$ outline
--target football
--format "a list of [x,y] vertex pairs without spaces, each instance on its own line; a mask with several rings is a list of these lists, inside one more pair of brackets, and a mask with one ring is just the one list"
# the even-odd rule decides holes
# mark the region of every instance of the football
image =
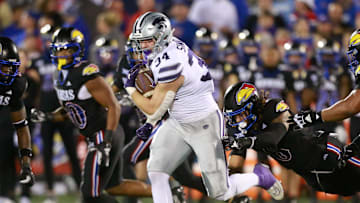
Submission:
[[152,71],[149,69],[141,69],[137,76],[135,80],[135,86],[138,92],[139,91],[143,96],[147,97],[151,97],[153,93],[154,89],[154,80]]

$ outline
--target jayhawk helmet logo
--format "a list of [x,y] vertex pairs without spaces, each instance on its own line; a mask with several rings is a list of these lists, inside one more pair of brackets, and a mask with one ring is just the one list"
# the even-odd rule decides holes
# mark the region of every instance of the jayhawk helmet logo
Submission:
[[276,105],[276,110],[274,111],[279,112],[284,112],[288,110],[289,110],[289,106],[282,100]]
[[257,93],[256,88],[254,85],[248,83],[244,83],[240,88],[236,94],[236,101],[238,105],[242,105],[241,104],[246,102],[251,96]]

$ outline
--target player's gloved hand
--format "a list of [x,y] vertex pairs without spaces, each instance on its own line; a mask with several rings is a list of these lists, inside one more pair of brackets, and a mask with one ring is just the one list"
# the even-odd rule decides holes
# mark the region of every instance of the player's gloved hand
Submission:
[[233,136],[225,135],[222,137],[222,143],[225,149],[228,148],[232,149],[231,148],[231,147],[234,143],[235,142],[235,138]]
[[133,68],[129,70],[129,72],[127,76],[127,80],[125,84],[124,83],[124,87],[129,95],[131,96],[133,92],[135,92],[136,91],[135,86],[135,81],[136,77],[138,74],[140,70],[141,69],[136,67],[138,66],[134,66]]
[[111,130],[106,130],[104,136],[104,141],[101,143],[96,145],[89,150],[92,151],[96,151],[96,152],[98,156],[98,164],[101,165],[103,164],[106,168],[107,167],[110,165],[110,159],[111,143],[113,131]]
[[358,136],[348,145],[344,146],[344,147],[341,154],[342,155],[342,159],[347,160],[354,156],[359,156],[360,154],[360,136]]
[[309,127],[313,125],[323,123],[321,116],[321,112],[314,112],[310,110],[306,110],[308,111],[303,111],[297,114],[290,116],[288,121],[287,119],[287,122],[291,125],[289,126],[296,130],[301,129],[305,127]]
[[38,109],[32,108],[30,114],[30,120],[35,123],[47,121],[52,119],[52,114],[50,113],[45,113],[42,111]]
[[133,101],[132,101],[130,96],[128,94],[124,92],[119,92],[115,94],[116,98],[117,98],[118,102],[121,106],[134,106],[134,105]]
[[230,146],[233,149],[242,150],[252,148],[254,145],[256,138],[257,137],[239,137],[241,138],[236,138],[234,143]]
[[153,125],[149,123],[145,123],[145,124],[136,130],[136,136],[140,139],[144,141],[145,141],[149,138],[151,134],[153,129]]
[[35,183],[35,177],[33,173],[29,164],[22,164],[21,170],[19,178],[19,182],[24,185],[31,186]]
[[103,142],[94,146],[93,150],[96,150],[97,154],[99,158],[98,159],[98,164],[100,165],[104,164],[106,168],[107,166],[108,168],[110,161],[110,156],[111,144],[109,143]]

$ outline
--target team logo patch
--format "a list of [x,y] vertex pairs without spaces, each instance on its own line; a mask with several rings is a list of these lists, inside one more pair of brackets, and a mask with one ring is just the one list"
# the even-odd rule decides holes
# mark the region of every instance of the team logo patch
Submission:
[[85,68],[83,70],[82,74],[83,76],[90,75],[96,73],[100,72],[99,71],[99,69],[95,64],[91,64],[89,65]]
[[71,36],[72,40],[75,40],[77,42],[81,42],[84,38],[83,34],[78,30],[76,29],[72,31]]
[[283,100],[279,102],[276,106],[276,112],[284,112],[290,109],[289,108],[289,107]]
[[238,105],[239,105],[245,102],[254,94],[255,94],[256,90],[255,86],[252,85],[247,83],[244,83],[239,89],[236,94],[236,101]]
[[284,162],[288,162],[292,160],[292,155],[290,149],[282,148],[281,147],[279,151],[275,153],[275,157],[279,160]]

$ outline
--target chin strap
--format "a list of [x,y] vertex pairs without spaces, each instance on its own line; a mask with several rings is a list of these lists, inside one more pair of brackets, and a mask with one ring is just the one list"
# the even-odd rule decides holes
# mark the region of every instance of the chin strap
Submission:
[[175,96],[176,95],[174,91],[168,91],[165,96],[161,104],[157,110],[156,110],[154,114],[151,115],[145,114],[147,118],[146,123],[151,123],[154,127],[155,125],[162,117],[167,111],[172,104],[174,100]]

